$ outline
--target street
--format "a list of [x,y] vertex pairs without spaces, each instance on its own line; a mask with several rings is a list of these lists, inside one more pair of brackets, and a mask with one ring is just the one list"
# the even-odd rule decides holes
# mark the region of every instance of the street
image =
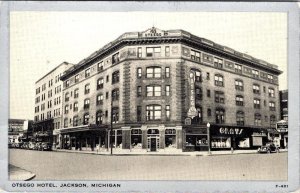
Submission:
[[122,155],[116,156],[75,153],[59,152],[38,151],[18,149],[10,149],[10,163],[16,166],[32,172],[37,176],[32,180],[287,180],[287,172],[288,156],[287,152],[268,154],[242,154],[224,155],[202,156],[143,156]]

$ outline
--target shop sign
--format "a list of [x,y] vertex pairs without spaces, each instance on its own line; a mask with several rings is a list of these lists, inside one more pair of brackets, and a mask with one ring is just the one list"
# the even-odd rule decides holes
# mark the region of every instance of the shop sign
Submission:
[[168,32],[160,30],[154,27],[152,27],[152,28],[148,30],[141,35],[144,37],[155,37],[168,36]]
[[190,74],[189,79],[190,77],[190,108],[189,108],[187,116],[191,118],[192,120],[196,115],[197,117],[197,109],[195,107],[195,83],[194,85],[195,81],[195,76],[194,72],[191,71]]
[[276,126],[276,130],[279,132],[288,132],[288,123],[285,121],[281,121],[277,122]]
[[241,135],[243,133],[243,129],[237,128],[229,128],[231,129],[224,127],[226,128],[222,127],[219,129],[220,134],[235,135]]

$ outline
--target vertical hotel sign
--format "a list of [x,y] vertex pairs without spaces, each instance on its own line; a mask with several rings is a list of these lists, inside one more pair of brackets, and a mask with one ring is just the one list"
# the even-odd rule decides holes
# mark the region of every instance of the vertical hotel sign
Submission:
[[189,84],[190,90],[190,98],[189,102],[190,106],[188,111],[187,116],[191,118],[192,120],[196,115],[197,117],[197,111],[195,107],[195,76],[194,72],[191,71],[189,76],[190,82],[190,86]]

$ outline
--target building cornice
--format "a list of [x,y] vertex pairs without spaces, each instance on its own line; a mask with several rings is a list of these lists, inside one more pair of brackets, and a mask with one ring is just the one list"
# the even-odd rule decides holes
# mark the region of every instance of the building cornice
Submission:
[[97,62],[121,48],[132,45],[146,45],[167,43],[171,44],[179,42],[191,47],[204,49],[211,52],[236,60],[251,67],[254,67],[266,70],[277,75],[282,73],[276,65],[270,64],[262,60],[257,59],[249,55],[238,52],[230,48],[215,43],[209,40],[191,34],[183,30],[171,30],[167,31],[162,31],[168,33],[168,35],[155,37],[155,36],[146,37],[141,34],[145,33],[147,32],[133,32],[125,33],[115,40],[107,44],[100,49],[81,61],[77,64],[66,71],[64,75],[61,78],[62,81],[73,75],[77,72],[82,70]]

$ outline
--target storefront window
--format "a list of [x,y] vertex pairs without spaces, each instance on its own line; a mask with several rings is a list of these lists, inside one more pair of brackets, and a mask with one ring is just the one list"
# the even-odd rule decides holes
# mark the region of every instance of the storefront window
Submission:
[[122,148],[122,130],[113,130],[112,133],[111,142],[111,146],[112,144],[114,148]]
[[168,148],[176,148],[176,130],[174,129],[166,129],[165,132],[165,147]]
[[132,129],[131,132],[131,147],[134,149],[141,149],[142,147],[142,133],[141,129]]
[[230,148],[231,146],[231,138],[229,137],[213,137],[211,143],[211,147],[214,148]]

